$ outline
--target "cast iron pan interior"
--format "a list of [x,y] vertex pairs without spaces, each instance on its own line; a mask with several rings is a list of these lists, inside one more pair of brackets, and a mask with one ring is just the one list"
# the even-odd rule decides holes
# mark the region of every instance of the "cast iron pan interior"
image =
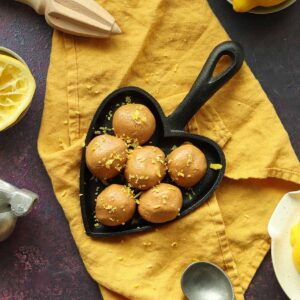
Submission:
[[[124,104],[131,99],[132,103],[141,103],[147,106],[152,112],[156,119],[157,126],[156,131],[148,144],[150,144],[160,147],[166,154],[170,153],[173,146],[179,146],[185,142],[189,142],[201,149],[205,155],[209,166],[212,163],[220,164],[224,167],[220,170],[208,169],[203,179],[190,190],[185,189],[181,189],[184,199],[182,209],[177,219],[181,218],[194,210],[203,203],[210,197],[222,180],[225,170],[225,158],[221,148],[213,141],[203,136],[190,134],[184,132],[184,127],[192,117],[206,101],[228,81],[240,68],[243,62],[244,58],[243,50],[239,44],[235,42],[224,42],[215,48],[210,55],[189,93],[175,111],[168,117],[165,116],[158,102],[149,94],[140,88],[134,87],[127,87],[119,89],[108,95],[96,112],[86,138],[85,144],[88,145],[92,138],[99,134],[105,133],[114,134],[112,130],[112,115],[119,106]],[[95,200],[100,192],[109,184],[115,183],[122,184],[127,184],[122,174],[108,181],[105,184],[95,179],[86,167],[85,158],[85,148],[83,149],[80,179],[80,197],[83,220],[85,228],[87,234],[94,237],[109,237],[122,235],[146,230],[158,226],[145,221],[136,213],[135,217],[123,226],[109,227],[101,225],[95,228]],[[218,62],[224,54],[230,56],[231,62],[229,66],[219,74],[214,77],[213,72]],[[171,180],[167,175],[163,182],[171,182]]]

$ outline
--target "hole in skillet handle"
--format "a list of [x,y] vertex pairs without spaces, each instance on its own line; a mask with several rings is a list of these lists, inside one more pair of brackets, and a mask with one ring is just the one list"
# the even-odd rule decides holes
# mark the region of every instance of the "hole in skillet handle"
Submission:
[[[190,142],[203,151],[207,160],[208,166],[212,163],[218,163],[223,165],[223,169],[216,171],[209,168],[209,167],[203,179],[190,190],[181,188],[183,196],[183,206],[179,216],[175,220],[181,218],[194,210],[206,201],[212,194],[220,183],[224,175],[225,169],[225,158],[222,149],[213,141],[203,136],[190,134],[183,131],[184,127],[191,118],[198,110],[209,98],[214,93],[220,88],[238,71],[242,64],[243,60],[243,53],[240,46],[236,43],[232,42],[226,42],[216,47],[209,57],[204,67],[187,96],[171,116],[167,118],[164,114],[158,102],[150,95],[142,89],[135,87],[127,87],[119,89],[107,96],[98,109],[94,117],[87,135],[86,146],[95,135],[95,129],[101,127],[111,128],[111,117],[108,121],[106,114],[112,115],[119,106],[123,104],[126,97],[131,97],[133,103],[140,103],[145,105],[151,110],[155,117],[157,125],[157,129],[149,143],[159,147],[164,151],[166,155],[170,153],[174,145],[179,146],[185,142]],[[85,228],[87,234],[93,237],[107,237],[120,236],[126,234],[144,231],[164,224],[152,224],[145,221],[136,213],[133,219],[128,222],[123,226],[110,227],[101,225],[96,228],[94,224],[95,197],[107,186],[98,181],[90,180],[92,175],[86,167],[85,158],[85,148],[82,156],[80,182],[81,205],[83,220]],[[213,76],[213,72],[219,60],[224,55],[229,55],[232,60],[231,65],[219,75]],[[126,184],[122,174],[108,181],[108,183]],[[172,183],[171,178],[167,175],[163,182]],[[112,130],[107,134],[114,134]]]
[[232,62],[232,58],[231,57],[227,55],[223,55],[218,62],[213,72],[213,74],[212,76],[214,77],[220,74],[227,69]]

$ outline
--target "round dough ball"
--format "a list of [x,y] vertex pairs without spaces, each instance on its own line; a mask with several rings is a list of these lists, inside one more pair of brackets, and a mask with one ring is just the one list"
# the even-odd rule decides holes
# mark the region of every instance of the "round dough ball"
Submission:
[[156,127],[156,123],[155,118],[152,113],[145,105],[139,104],[126,104],[117,109],[113,117],[113,125],[114,131],[117,136],[129,141],[129,143],[134,143],[136,142],[140,145],[142,145],[148,141],[151,137],[155,131]]
[[140,202],[138,210],[142,218],[152,223],[163,223],[175,219],[179,213],[182,206],[183,199],[182,194],[179,188],[170,184],[162,183],[143,193],[140,198]]
[[99,221],[104,225],[109,226],[114,226],[123,225],[129,220],[133,217],[136,208],[136,204],[134,196],[132,192],[128,187],[121,185],[116,184],[112,184],[103,190],[98,196],[96,202],[96,216]]
[[173,150],[169,155],[167,159],[168,169],[170,175],[173,181],[178,185],[187,188],[194,186],[197,183],[203,178],[206,172],[207,168],[207,162],[205,156],[201,150],[191,144],[185,144]]
[[109,179],[119,174],[124,167],[126,163],[127,159],[127,146],[125,142],[121,139],[111,135],[103,134],[105,135],[100,135],[91,140],[89,144],[86,149],[86,160],[87,166],[90,171],[93,175],[97,177],[101,180]]
[[129,184],[133,187],[142,190],[146,190],[158,184],[162,181],[166,174],[165,155],[162,150],[157,147],[153,146],[146,146],[134,149],[129,155],[125,170],[125,177]]

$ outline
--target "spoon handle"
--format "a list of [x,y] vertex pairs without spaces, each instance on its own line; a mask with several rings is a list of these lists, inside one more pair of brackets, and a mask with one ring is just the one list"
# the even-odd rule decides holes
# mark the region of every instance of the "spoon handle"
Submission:
[[45,14],[46,4],[46,0],[15,0],[21,3],[27,4],[28,5],[32,7],[38,14],[43,15]]

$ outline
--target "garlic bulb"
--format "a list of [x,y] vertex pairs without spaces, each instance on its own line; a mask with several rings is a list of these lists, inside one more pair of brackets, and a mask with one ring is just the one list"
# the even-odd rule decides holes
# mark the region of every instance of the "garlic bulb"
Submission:
[[0,180],[0,242],[8,238],[12,233],[16,225],[17,218],[27,215],[31,210],[38,197],[35,193],[24,189],[19,189],[10,184]]

